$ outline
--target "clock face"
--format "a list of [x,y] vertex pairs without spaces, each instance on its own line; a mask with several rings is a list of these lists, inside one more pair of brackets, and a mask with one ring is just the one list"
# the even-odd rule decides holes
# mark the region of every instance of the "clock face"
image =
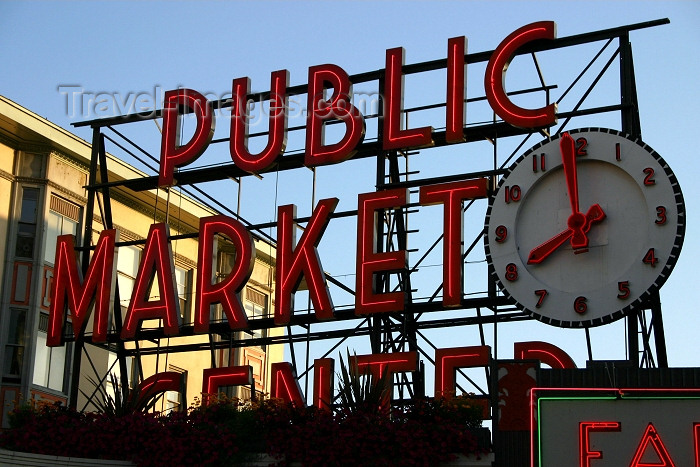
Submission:
[[685,212],[682,194],[675,176],[662,158],[643,142],[631,140],[615,130],[589,128],[571,131],[543,141],[519,158],[502,178],[497,191],[490,202],[486,217],[486,254],[490,269],[504,293],[514,299],[519,307],[541,321],[560,327],[591,327],[615,321],[642,303],[664,283],[674,266],[681,250],[685,229]]

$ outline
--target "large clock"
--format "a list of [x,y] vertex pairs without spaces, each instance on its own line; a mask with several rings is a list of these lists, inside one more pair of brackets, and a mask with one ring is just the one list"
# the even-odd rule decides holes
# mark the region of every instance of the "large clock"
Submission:
[[486,254],[490,269],[502,291],[516,302],[517,306],[541,321],[560,327],[591,327],[614,321],[641,304],[665,282],[674,267],[682,246],[685,229],[685,213],[683,197],[676,178],[668,165],[654,150],[639,140],[633,140],[614,130],[590,128],[575,130],[546,139],[521,156],[507,171],[490,201],[486,217]]

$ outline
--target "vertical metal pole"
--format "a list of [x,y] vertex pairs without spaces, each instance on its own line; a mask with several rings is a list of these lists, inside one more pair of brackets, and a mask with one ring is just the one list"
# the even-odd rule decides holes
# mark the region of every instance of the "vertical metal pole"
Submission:
[[[381,353],[382,349],[382,317],[374,315],[370,319],[370,343],[372,353]],[[384,184],[386,175],[385,162],[386,153],[381,149],[377,155],[376,163],[375,188],[378,192]],[[384,102],[383,96],[385,91],[384,79],[380,76],[379,83],[378,128],[377,131],[379,141],[383,142]],[[383,251],[384,231],[383,222],[377,222],[375,233],[375,247],[378,253]],[[382,281],[378,275],[373,278],[373,285],[376,290],[381,290]]]
[[[401,273],[401,283],[400,287],[404,293],[405,301],[403,315],[404,320],[402,329],[403,337],[408,345],[408,351],[418,351],[415,316],[411,306],[412,302],[411,281],[410,272],[407,270]],[[408,235],[404,210],[400,208],[394,210],[393,214],[396,221],[396,225],[397,241],[399,250],[408,251]],[[398,158],[398,153],[393,153],[389,155],[389,174],[391,182],[400,182]],[[419,367],[413,373],[412,377],[414,394],[421,394],[425,392],[420,382],[421,378]]]
[[[621,101],[623,108],[621,115],[622,130],[633,138],[641,138],[642,134],[633,61],[632,49],[628,32],[620,36]],[[650,338],[650,333],[654,333],[658,367],[667,367],[668,364],[662,314],[659,296],[658,292],[651,295],[648,305],[644,305],[635,312],[630,313],[628,320],[628,337],[630,358],[637,367],[640,363],[639,354],[639,314],[645,312],[647,306],[651,310],[652,318],[649,324],[651,328],[648,332],[643,332],[644,346],[645,352],[650,351],[650,346],[648,342]],[[650,357],[641,361],[653,361]]]
[[[635,89],[634,84],[634,74],[632,61],[631,46],[628,33],[624,33],[619,37],[620,43],[620,85],[622,110],[621,113],[621,127],[623,132],[631,136],[632,138],[641,137],[641,127],[638,113],[638,109]],[[639,313],[644,313],[643,309],[637,309],[630,312],[627,317],[628,358],[635,367],[640,365],[639,354],[639,328],[638,319]]]
[[[126,364],[126,351],[124,343],[120,338],[117,343],[117,355],[120,372],[120,382],[123,396],[125,401],[128,394],[129,387],[128,370]],[[103,226],[107,229],[114,229],[113,222],[109,187],[103,186],[101,190],[104,210]],[[100,134],[98,153],[99,159],[100,181],[103,184],[108,182],[108,171],[105,146],[104,141],[104,135]],[[121,335],[122,325],[122,318],[118,284],[115,284],[114,319],[116,333]]]
[[[84,249],[81,253],[81,262],[83,274],[86,274],[89,266],[90,254],[89,248],[92,242],[92,229],[94,209],[94,202],[96,189],[94,187],[96,180],[99,157],[99,149],[101,138],[100,127],[93,127],[91,158],[87,189],[87,199],[84,228],[83,233],[83,245]],[[84,336],[81,331],[76,338],[74,344],[75,351],[74,353],[70,386],[69,393],[69,408],[77,410],[77,400],[79,392],[80,374],[82,355],[84,348]]]
[[657,291],[651,294],[651,300],[652,304],[651,307],[652,317],[651,324],[654,330],[655,344],[657,356],[657,366],[660,368],[668,368],[668,360],[666,348],[665,334],[664,330],[659,292]]

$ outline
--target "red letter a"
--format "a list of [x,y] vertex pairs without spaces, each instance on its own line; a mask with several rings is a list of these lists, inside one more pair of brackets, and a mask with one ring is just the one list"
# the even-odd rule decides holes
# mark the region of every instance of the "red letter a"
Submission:
[[[147,319],[163,319],[164,334],[169,336],[178,334],[180,321],[179,303],[175,293],[176,287],[173,260],[168,240],[168,230],[165,224],[160,223],[151,225],[134,287],[122,330],[121,339],[125,340],[135,337],[137,327],[140,322]],[[157,278],[160,297],[156,300],[149,300],[149,296],[153,282]]]
[[[653,424],[649,423],[635,454],[630,464],[630,467],[676,467],[676,465],[671,458],[667,449],[657,432]],[[653,448],[660,461],[659,463],[650,463],[641,460],[646,452],[650,444]]]

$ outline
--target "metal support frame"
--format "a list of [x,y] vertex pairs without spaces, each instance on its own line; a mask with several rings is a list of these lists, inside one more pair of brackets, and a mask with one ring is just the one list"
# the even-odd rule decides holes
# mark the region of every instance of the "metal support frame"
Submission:
[[[667,355],[660,299],[658,292],[654,292],[645,305],[635,312],[631,312],[627,318],[628,356],[631,363],[635,366],[652,368],[657,366],[661,368],[668,368]],[[632,47],[628,32],[619,36],[620,58],[620,81],[622,110],[621,111],[621,121],[622,131],[634,138],[641,138],[642,134],[632,52]],[[651,338],[653,332],[657,357],[655,361],[651,345]],[[647,321],[647,311],[651,312],[651,319]],[[640,351],[639,337],[642,337],[642,348]]]

